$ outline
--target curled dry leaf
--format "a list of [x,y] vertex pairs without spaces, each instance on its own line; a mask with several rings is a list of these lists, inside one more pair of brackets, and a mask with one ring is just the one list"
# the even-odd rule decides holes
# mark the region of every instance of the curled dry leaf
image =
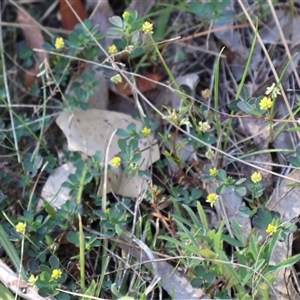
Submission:
[[[22,27],[25,38],[30,49],[34,49],[35,48],[40,49],[43,43],[44,43],[44,39],[42,35],[41,30],[31,16],[26,12],[24,10],[18,9],[17,21],[21,24],[27,25]],[[39,72],[39,65],[48,57],[46,52],[36,52],[35,54],[37,58],[37,64],[29,70],[27,70],[25,77],[25,86],[29,88],[35,83],[36,76]]]
[[[75,26],[80,22],[79,19],[83,20],[87,19],[87,13],[85,8],[81,0],[60,0],[60,5],[61,21],[63,29],[70,30],[74,30]],[[76,13],[75,15],[70,7],[70,6],[73,8]],[[68,4],[67,2],[69,2],[69,6]],[[78,17],[76,15],[77,13]]]

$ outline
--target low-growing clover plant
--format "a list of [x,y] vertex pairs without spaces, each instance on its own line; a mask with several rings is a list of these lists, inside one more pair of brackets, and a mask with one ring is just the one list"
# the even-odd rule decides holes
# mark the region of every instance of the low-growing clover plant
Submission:
[[[296,255],[276,265],[269,263],[276,244],[283,241],[288,233],[295,231],[295,220],[283,223],[279,214],[264,208],[253,207],[253,200],[261,197],[263,193],[262,176],[257,172],[249,178],[235,179],[213,163],[214,154],[208,146],[217,143],[218,137],[214,125],[213,115],[205,104],[197,108],[187,101],[183,101],[184,105],[177,110],[167,107],[164,121],[176,126],[175,133],[168,136],[159,135],[161,140],[168,148],[164,153],[165,157],[174,162],[181,171],[187,167],[180,154],[185,145],[191,145],[198,149],[205,148],[206,165],[199,177],[204,185],[188,191],[179,186],[169,188],[169,195],[164,194],[167,189],[154,188],[145,195],[153,207],[171,197],[175,213],[170,214],[166,220],[175,222],[176,236],[167,236],[159,229],[157,233],[162,235],[152,245],[165,247],[167,253],[180,256],[180,261],[186,269],[193,286],[202,288],[213,297],[230,297],[229,292],[234,291],[238,299],[252,299],[252,296],[265,297],[270,292],[276,271],[292,265],[299,260],[300,256]],[[31,274],[28,283],[37,287],[42,295],[52,295],[58,299],[70,299],[67,295],[59,292],[55,289],[67,286],[71,291],[77,288],[74,282],[66,283],[67,275],[56,256],[59,246],[54,239],[52,234],[57,228],[64,232],[68,231],[67,240],[79,248],[80,256],[98,248],[101,244],[96,235],[73,231],[80,224],[82,215],[92,222],[97,219],[97,229],[105,228],[106,238],[117,235],[128,226],[132,218],[128,210],[133,204],[132,199],[124,199],[116,204],[107,200],[106,210],[98,209],[103,199],[92,189],[92,183],[99,185],[104,173],[102,155],[98,152],[91,158],[83,159],[79,153],[69,153],[68,161],[72,163],[76,170],[62,186],[70,188],[71,199],[67,201],[56,211],[48,205],[46,209],[48,216],[44,217],[24,209],[24,213],[12,222],[14,226],[7,225],[5,229],[10,232],[10,239],[15,241],[19,249],[24,237],[24,251],[32,258],[27,265]],[[53,82],[47,84],[61,88],[66,86],[71,64],[79,57],[92,61],[100,56],[101,51],[97,44],[102,38],[89,19],[78,25],[64,40],[61,36],[55,36],[52,41],[43,45],[44,49],[51,51],[50,65]],[[112,57],[124,51],[131,53],[147,53],[148,47],[152,42],[153,24],[138,18],[137,12],[133,11],[109,18],[114,27],[109,29],[108,34],[121,36],[106,50]],[[138,147],[139,139],[148,137],[158,126],[146,118],[140,131],[135,124],[129,124],[126,129],[117,130],[119,154],[112,159],[108,169],[122,167],[124,173],[147,179],[151,178],[151,173],[140,169],[143,162],[141,153]],[[201,201],[205,201],[213,207],[218,205],[227,189],[232,189],[237,196],[246,197],[251,205],[240,210],[241,214],[252,219],[254,228],[251,235],[246,236],[237,222],[233,219],[231,231],[226,228],[224,220],[215,228],[210,228]],[[274,83],[262,96],[251,99],[245,89],[240,99],[229,103],[229,109],[241,112],[270,121],[273,116],[274,103],[279,93],[279,83]],[[64,107],[73,110],[87,108],[87,101],[95,85],[95,72],[82,76],[83,85],[78,82],[73,83],[73,95],[63,95]],[[216,3],[190,3],[189,8],[197,15],[221,22],[233,16],[223,10],[230,3],[226,0]],[[24,187],[30,184],[31,176],[36,176],[42,159],[38,154],[33,161],[29,153],[24,159],[23,164],[27,174],[22,174],[20,181]],[[39,126],[31,125],[16,131],[18,141],[27,135],[34,136]],[[176,145],[179,132],[179,128],[190,128],[191,137]],[[108,288],[116,295],[124,295],[116,289],[116,282],[106,281],[100,284],[100,288]],[[152,243],[153,237],[148,220],[145,216],[141,222],[148,232],[146,240]],[[28,124],[29,120],[26,115],[16,118],[16,125]],[[95,202],[96,210],[83,201],[86,195]],[[228,245],[232,246],[235,263],[228,257]],[[297,148],[296,157],[290,158],[290,162],[297,166],[299,153]],[[0,77],[0,97],[4,98],[5,91]],[[216,284],[223,282],[222,290],[215,293]],[[122,81],[121,75],[117,73],[112,81]],[[263,241],[259,230],[263,230],[268,237]],[[216,188],[207,194],[205,190],[208,186]],[[23,58],[29,62],[30,53],[25,53]],[[50,77],[50,71],[44,66],[44,71]],[[15,179],[6,175],[5,180],[10,181]],[[79,241],[84,237],[84,249]],[[104,267],[101,271],[103,277],[106,271]],[[168,165],[160,161],[162,168]],[[0,180],[4,176],[0,168]],[[84,282],[84,273],[80,279]],[[142,233],[139,227],[136,232]]]

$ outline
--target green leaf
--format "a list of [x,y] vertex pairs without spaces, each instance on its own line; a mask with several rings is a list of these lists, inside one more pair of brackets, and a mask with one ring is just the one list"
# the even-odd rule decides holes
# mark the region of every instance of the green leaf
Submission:
[[[26,280],[27,278],[27,276],[19,257],[16,251],[16,249],[8,238],[8,237],[1,224],[0,226],[0,245],[2,245],[7,254],[13,263],[15,268],[21,271],[22,279]],[[21,270],[20,270],[20,266],[21,266]]]
[[200,217],[202,223],[205,230],[206,232],[208,229],[208,223],[206,215],[200,202],[198,200],[197,205],[197,210]]
[[273,218],[272,214],[268,209],[264,207],[260,207],[259,209],[258,207],[257,214],[254,216],[253,221],[253,226],[259,229],[265,230],[268,226],[268,225],[272,223]]
[[292,127],[294,128],[290,128],[286,131],[291,132],[296,132],[300,131],[300,127]]
[[198,277],[204,277],[206,273],[206,272],[205,268],[201,265],[200,266],[196,266],[194,270],[194,274]]
[[258,255],[258,250],[256,238],[254,235],[251,235],[250,238],[249,246],[249,250],[252,255],[254,261],[255,260],[256,262]]
[[[96,284],[95,280],[92,280],[91,284],[90,282],[90,285],[84,294],[88,296],[96,296],[95,292],[96,290]],[[89,300],[90,298],[83,297],[83,298],[80,299],[82,300]]]
[[42,49],[43,48],[47,51],[55,51],[55,49],[50,43],[46,42],[45,41],[42,45]]
[[250,98],[250,92],[247,86],[245,85],[243,85],[240,95],[241,100],[245,102],[249,100],[248,99]]
[[239,186],[235,186],[234,189],[234,193],[238,196],[242,197],[246,195],[247,191],[245,187]]
[[52,269],[58,269],[59,267],[59,261],[57,257],[53,255],[49,258],[49,263]]
[[282,262],[275,266],[268,267],[267,270],[267,274],[269,273],[276,272],[282,269],[290,267],[297,263],[300,259],[300,253],[289,258],[283,262]]
[[79,233],[74,231],[70,231],[67,235],[66,237],[69,242],[77,246],[79,245]]
[[15,298],[12,294],[9,289],[5,287],[1,282],[0,285],[0,290],[1,300],[14,300]]
[[41,272],[43,273],[44,271],[44,275],[45,277],[50,276],[52,272],[50,268],[48,266],[44,265],[40,265],[39,268],[40,272]]
[[233,218],[232,225],[232,229],[234,233],[236,238],[241,242],[244,244],[246,243],[246,238],[243,233],[243,232],[238,222],[234,219]]
[[107,35],[111,35],[115,36],[116,35],[120,35],[124,34],[124,31],[115,27],[112,27],[107,30]]
[[118,145],[121,151],[125,152],[126,154],[127,150],[126,152],[127,147],[127,143],[125,139],[119,139],[118,141]]
[[260,104],[261,100],[265,97],[263,96],[258,97],[255,101],[255,106],[257,111],[260,115],[261,117],[265,112],[265,110],[260,109]]
[[193,288],[197,288],[201,287],[203,283],[203,279],[199,277],[196,277],[192,279],[191,284]]
[[227,177],[227,175],[225,171],[226,170],[221,169],[219,170],[218,171],[217,179],[220,181],[225,181]]
[[124,24],[122,18],[118,16],[114,16],[109,18],[110,23],[111,23],[116,26],[120,28],[123,28],[124,26]]
[[229,244],[235,247],[243,247],[244,244],[241,242],[235,239],[230,236],[226,235],[222,235],[222,239]]
[[214,237],[214,249],[221,249],[222,247],[222,233],[225,223],[226,222],[222,221],[221,222],[219,226],[218,230]]
[[275,247],[279,239],[280,233],[281,235],[281,230],[278,230],[272,237],[268,243],[267,246],[267,253],[265,255],[265,260],[268,265],[269,263],[269,262],[275,249]]
[[248,218],[250,216],[251,210],[249,207],[245,206],[241,206],[240,208],[239,206],[239,211],[241,216]]
[[216,253],[209,249],[205,248],[199,250],[200,255],[204,257],[204,258],[211,259],[216,259],[218,255]]
[[211,3],[206,3],[202,4],[195,2],[190,2],[189,5],[193,13],[202,18],[209,19],[213,19],[215,15],[210,4]]
[[187,212],[189,216],[192,220],[193,228],[202,229],[201,223],[200,223],[198,218],[193,211],[188,205],[184,204],[182,205]]
[[146,180],[150,180],[151,178],[152,177],[150,172],[142,170],[139,170],[138,173],[138,175],[141,179]]
[[189,253],[191,253],[195,255],[199,255],[199,246],[196,247],[192,245],[186,245],[180,241],[171,237],[167,236],[159,236],[158,239],[166,240],[167,241],[173,244],[178,246],[184,250],[185,250]]
[[237,105],[242,111],[248,114],[253,115],[259,115],[260,117],[260,114],[255,110],[253,108],[250,104],[246,102],[240,101]]
[[236,112],[240,111],[240,109],[237,104],[241,101],[239,100],[233,100],[229,102],[228,107],[229,109]]
[[116,134],[117,136],[125,138],[129,137],[128,131],[127,131],[123,129],[117,129]]
[[288,159],[290,163],[291,163],[293,167],[300,167],[300,149],[299,145],[296,149],[296,153],[295,151],[296,156],[292,157],[288,157],[290,158]]
[[216,190],[217,195],[218,194],[222,194],[225,193],[226,189],[226,185],[224,184],[220,185]]

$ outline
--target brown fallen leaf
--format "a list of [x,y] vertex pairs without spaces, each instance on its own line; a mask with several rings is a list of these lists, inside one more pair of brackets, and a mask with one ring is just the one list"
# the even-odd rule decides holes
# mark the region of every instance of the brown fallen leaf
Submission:
[[[137,88],[141,91],[139,92],[145,92],[153,90],[156,86],[155,82],[149,81],[152,80],[158,82],[164,77],[163,75],[156,73],[152,73],[146,75],[147,78],[141,78],[139,77],[135,79]],[[131,88],[125,80],[123,80],[122,83],[117,84],[116,87],[119,93],[128,96],[132,95],[132,90]]]
[[[44,39],[41,30],[33,19],[28,13],[23,10],[18,9],[17,17],[18,23],[29,25],[27,26],[23,26],[22,28],[25,38],[30,49],[41,48],[42,44],[44,43]],[[26,87],[30,88],[34,84],[37,79],[36,75],[39,73],[39,65],[44,62],[44,60],[48,58],[47,53],[43,52],[35,52],[36,58],[37,56],[37,61],[36,65],[26,72],[24,83]]]
[[87,13],[85,8],[81,0],[60,0],[60,5],[61,21],[63,29],[69,30],[73,30],[75,27],[79,22],[79,21],[77,17],[69,6],[67,2],[70,4],[76,13],[82,21],[86,19],[87,19]]

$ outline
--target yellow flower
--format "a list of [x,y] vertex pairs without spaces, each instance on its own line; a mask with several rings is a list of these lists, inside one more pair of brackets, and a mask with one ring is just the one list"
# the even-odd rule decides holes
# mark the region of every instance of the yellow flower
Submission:
[[113,158],[111,162],[112,166],[115,167],[119,167],[121,164],[121,158],[117,156]]
[[218,175],[218,169],[216,168],[213,168],[209,169],[209,172],[210,176],[215,177]]
[[280,89],[278,86],[277,88],[274,82],[270,87],[267,88],[265,95],[269,96],[274,99],[277,98],[278,95],[281,95]]
[[37,280],[38,280],[38,276],[33,276],[35,275],[31,274],[28,280],[29,285],[34,286],[35,285]]
[[131,14],[127,11],[125,11],[122,15],[123,19],[126,20],[130,15]]
[[206,158],[211,159],[215,158],[214,157],[214,151],[210,149],[205,153]]
[[20,222],[15,226],[16,231],[21,234],[24,234],[26,230],[26,223]]
[[273,102],[269,97],[265,97],[260,101],[259,105],[261,110],[266,110],[271,108],[273,104]]
[[210,203],[211,207],[213,207],[215,205],[219,198],[219,196],[214,193],[210,193],[207,197],[207,198],[206,202]]
[[266,230],[266,232],[270,234],[271,235],[275,234],[277,231],[278,227],[271,224],[269,224]]
[[62,50],[60,49],[64,48],[65,42],[64,44],[64,39],[60,37],[61,38],[56,38],[55,42],[55,46],[56,50]]
[[208,123],[209,122],[201,122],[200,120],[199,125],[199,131],[204,132],[202,133],[208,132],[211,127]]
[[206,100],[210,98],[212,93],[211,92],[209,89],[206,89],[201,91],[201,96]]
[[148,137],[150,135],[151,131],[151,129],[147,127],[144,127],[141,132],[142,132],[142,134],[146,137]]
[[143,24],[142,29],[143,33],[146,34],[152,34],[153,32],[153,24],[147,21]]
[[117,84],[122,82],[122,78],[120,74],[116,74],[116,75],[110,78],[110,79],[113,83]]
[[60,278],[61,278],[62,274],[62,271],[59,269],[55,269],[52,271],[51,278],[56,280]]
[[262,175],[258,172],[254,172],[251,176],[251,181],[256,184],[262,181]]
[[119,53],[118,52],[118,51],[117,47],[113,44],[112,45],[108,47],[108,53],[112,55]]

